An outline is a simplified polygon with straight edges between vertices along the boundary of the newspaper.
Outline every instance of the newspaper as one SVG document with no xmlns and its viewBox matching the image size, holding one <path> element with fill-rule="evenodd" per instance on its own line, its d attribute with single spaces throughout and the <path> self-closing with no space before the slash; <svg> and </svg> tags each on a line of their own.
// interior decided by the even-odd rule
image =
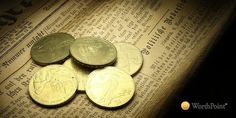
<svg viewBox="0 0 236 118">
<path fill-rule="evenodd" d="M 167 101 L 188 79 L 187 75 L 192 71 L 201 57 L 211 46 L 220 33 L 232 14 L 235 6 L 236 1 L 224 0 L 217 0 L 215 1 L 209 0 L 115 0 L 43 0 L 39 2 L 32 2 L 31 6 L 25 6 L 23 13 L 17 16 L 15 20 L 7 25 L 2 25 L 0 29 L 0 117 L 61 117 L 65 118 L 102 117 L 112 118 L 119 117 L 125 118 L 138 117 L 154 117 L 159 114 L 167 103 Z M 113 43 L 118 42 L 127 42 L 136 45 L 141 51 L 144 58 L 144 62 L 140 72 L 133 77 L 136 87 L 134 98 L 127 105 L 117 109 L 112 110 L 102 109 L 91 103 L 85 93 L 80 93 L 76 94 L 72 101 L 60 107 L 54 108 L 45 108 L 33 102 L 28 93 L 28 85 L 32 75 L 41 68 L 32 61 L 30 54 L 30 50 L 33 44 L 41 37 L 54 32 L 65 32 L 71 34 L 76 38 L 84 36 L 98 36 L 106 39 Z"/>
</svg>

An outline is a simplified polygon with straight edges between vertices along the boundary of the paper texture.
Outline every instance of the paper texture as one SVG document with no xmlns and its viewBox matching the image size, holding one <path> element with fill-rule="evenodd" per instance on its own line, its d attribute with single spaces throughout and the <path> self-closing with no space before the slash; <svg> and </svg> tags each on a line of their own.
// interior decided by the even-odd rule
<svg viewBox="0 0 236 118">
<path fill-rule="evenodd" d="M 166 104 L 169 97 L 173 95 L 178 88 L 181 87 L 188 77 L 186 75 L 191 71 L 201 56 L 213 43 L 224 27 L 232 13 L 235 6 L 235 1 L 228 0 L 224 1 L 220 0 L 216 1 L 207 0 L 202 1 L 198 0 L 73 0 L 61 1 L 57 0 L 49 1 L 44 1 L 33 3 L 31 7 L 25 8 L 23 15 L 16 16 L 17 20 L 14 24 L 1 26 L 0 31 L 0 117 L 61 117 L 65 118 L 102 117 L 112 118 L 119 117 L 125 118 L 138 117 L 153 117 L 159 114 Z M 136 45 L 142 52 L 144 58 L 144 62 L 141 71 L 133 77 L 136 86 L 135 95 L 129 104 L 121 108 L 113 110 L 108 110 L 99 108 L 90 102 L 85 93 L 77 93 L 72 101 L 63 106 L 55 108 L 47 108 L 40 106 L 33 102 L 28 93 L 28 85 L 32 75 L 41 68 L 32 61 L 30 54 L 30 50 L 33 44 L 41 37 L 54 32 L 65 32 L 74 36 L 75 38 L 83 36 L 98 36 L 106 39 L 112 42 L 127 42 Z"/>
</svg>

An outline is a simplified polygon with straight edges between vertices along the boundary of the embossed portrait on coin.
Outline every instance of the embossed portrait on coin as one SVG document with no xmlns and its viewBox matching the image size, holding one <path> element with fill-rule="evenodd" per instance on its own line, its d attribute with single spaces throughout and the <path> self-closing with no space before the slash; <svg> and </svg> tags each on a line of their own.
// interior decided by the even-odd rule
<svg viewBox="0 0 236 118">
<path fill-rule="evenodd" d="M 105 75 L 100 77 L 104 78 L 104 80 L 99 84 L 102 89 L 101 95 L 99 96 L 101 96 L 98 101 L 102 103 L 103 104 L 105 104 L 110 105 L 112 102 L 114 98 L 115 100 L 116 95 L 114 94 L 119 85 L 119 82 L 115 79 L 109 79 L 112 78 L 117 78 L 114 75 L 106 76 Z"/>
<path fill-rule="evenodd" d="M 81 47 L 79 51 L 82 53 L 80 54 L 84 54 L 84 56 L 88 59 L 94 59 L 94 57 L 100 58 L 98 57 L 104 57 L 101 55 L 105 55 L 106 53 L 106 45 L 105 47 L 102 43 L 98 42 L 90 42 L 92 43 L 88 45 L 88 43 L 86 43 L 83 45 L 81 45 Z"/>
<path fill-rule="evenodd" d="M 37 75 L 35 76 L 33 84 L 34 86 L 35 91 L 34 92 L 39 95 L 40 93 L 40 95 L 51 96 L 59 96 L 65 94 L 66 94 L 66 89 L 64 87 L 63 82 L 57 77 L 59 76 L 55 76 L 55 72 L 51 71 L 46 71 L 48 72 L 43 72 L 37 73 Z"/>
</svg>

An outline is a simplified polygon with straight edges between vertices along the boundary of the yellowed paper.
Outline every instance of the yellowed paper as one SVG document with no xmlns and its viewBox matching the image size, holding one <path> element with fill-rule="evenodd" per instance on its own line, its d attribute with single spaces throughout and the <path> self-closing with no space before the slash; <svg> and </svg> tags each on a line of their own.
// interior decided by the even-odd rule
<svg viewBox="0 0 236 118">
<path fill-rule="evenodd" d="M 80 0 L 70 0 L 66 1 L 47 1 L 31 13 L 27 14 L 12 26 L 5 26 L 0 29 L 0 117 L 64 117 L 78 118 L 89 117 L 120 117 L 124 118 L 139 117 L 153 117 L 161 113 L 160 111 L 174 93 L 187 79 L 186 75 L 191 72 L 198 60 L 213 43 L 224 27 L 232 13 L 235 6 L 235 1 L 210 1 L 188 0 Z M 66 32 L 74 36 L 75 38 L 83 36 L 98 36 L 106 39 L 112 42 L 127 42 L 136 45 L 142 52 L 144 58 L 144 62 L 142 68 L 139 73 L 133 77 L 136 87 L 134 99 L 128 105 L 116 110 L 107 110 L 99 108 L 90 102 L 85 93 L 77 94 L 71 102 L 61 107 L 51 109 L 45 108 L 34 103 L 30 97 L 28 91 L 28 87 L 29 81 L 34 73 L 38 71 L 41 67 L 32 62 L 30 55 L 30 49 L 33 43 L 43 36 L 55 32 Z"/>
</svg>

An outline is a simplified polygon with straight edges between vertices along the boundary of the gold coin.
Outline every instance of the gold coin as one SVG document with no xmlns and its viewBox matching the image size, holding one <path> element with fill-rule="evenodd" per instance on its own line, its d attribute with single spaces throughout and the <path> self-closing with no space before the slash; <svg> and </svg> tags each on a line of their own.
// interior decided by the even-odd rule
<svg viewBox="0 0 236 118">
<path fill-rule="evenodd" d="M 76 91 L 77 87 L 77 82 L 75 73 L 68 68 L 62 65 L 51 65 L 44 67 L 34 74 L 29 84 L 29 92 L 32 99 L 40 104 L 48 106 L 53 106 L 61 104 L 66 102 L 72 98 Z"/>
<path fill-rule="evenodd" d="M 77 90 L 81 91 L 85 91 L 85 87 L 88 77 L 89 73 L 93 70 L 90 70 L 86 68 L 82 67 L 76 63 L 71 59 L 69 59 L 65 61 L 63 65 L 71 69 L 77 73 L 76 76 L 77 74 L 77 78 L 78 86 Z"/>
<path fill-rule="evenodd" d="M 121 70 L 114 67 L 105 67 L 107 68 L 99 69 L 95 70 L 89 74 L 89 79 L 88 77 L 86 88 L 86 93 L 90 100 L 96 104 L 103 107 L 112 108 L 121 106 L 127 103 L 131 99 L 134 94 L 135 89 L 135 85 L 133 80 L 131 76 Z"/>
<path fill-rule="evenodd" d="M 113 64 L 115 62 L 117 53 L 114 45 L 108 41 L 97 37 L 84 37 L 82 38 L 76 39 L 74 43 L 72 44 L 70 48 L 70 52 L 73 58 L 79 63 L 83 65 L 95 68 L 102 67 Z"/>
<path fill-rule="evenodd" d="M 114 66 L 126 72 L 131 75 L 135 74 L 141 67 L 143 62 L 143 58 L 141 53 L 139 49 L 133 45 L 128 43 L 116 43 L 114 44 L 117 50 L 117 60 Z"/>
<path fill-rule="evenodd" d="M 60 63 L 66 59 L 69 55 L 69 49 L 71 44 L 74 40 L 74 37 L 69 34 L 63 33 L 52 33 L 54 34 L 47 35 L 43 37 L 34 44 L 31 49 L 31 54 L 32 58 L 37 64 L 41 65 L 45 65 L 55 63 Z"/>
</svg>

